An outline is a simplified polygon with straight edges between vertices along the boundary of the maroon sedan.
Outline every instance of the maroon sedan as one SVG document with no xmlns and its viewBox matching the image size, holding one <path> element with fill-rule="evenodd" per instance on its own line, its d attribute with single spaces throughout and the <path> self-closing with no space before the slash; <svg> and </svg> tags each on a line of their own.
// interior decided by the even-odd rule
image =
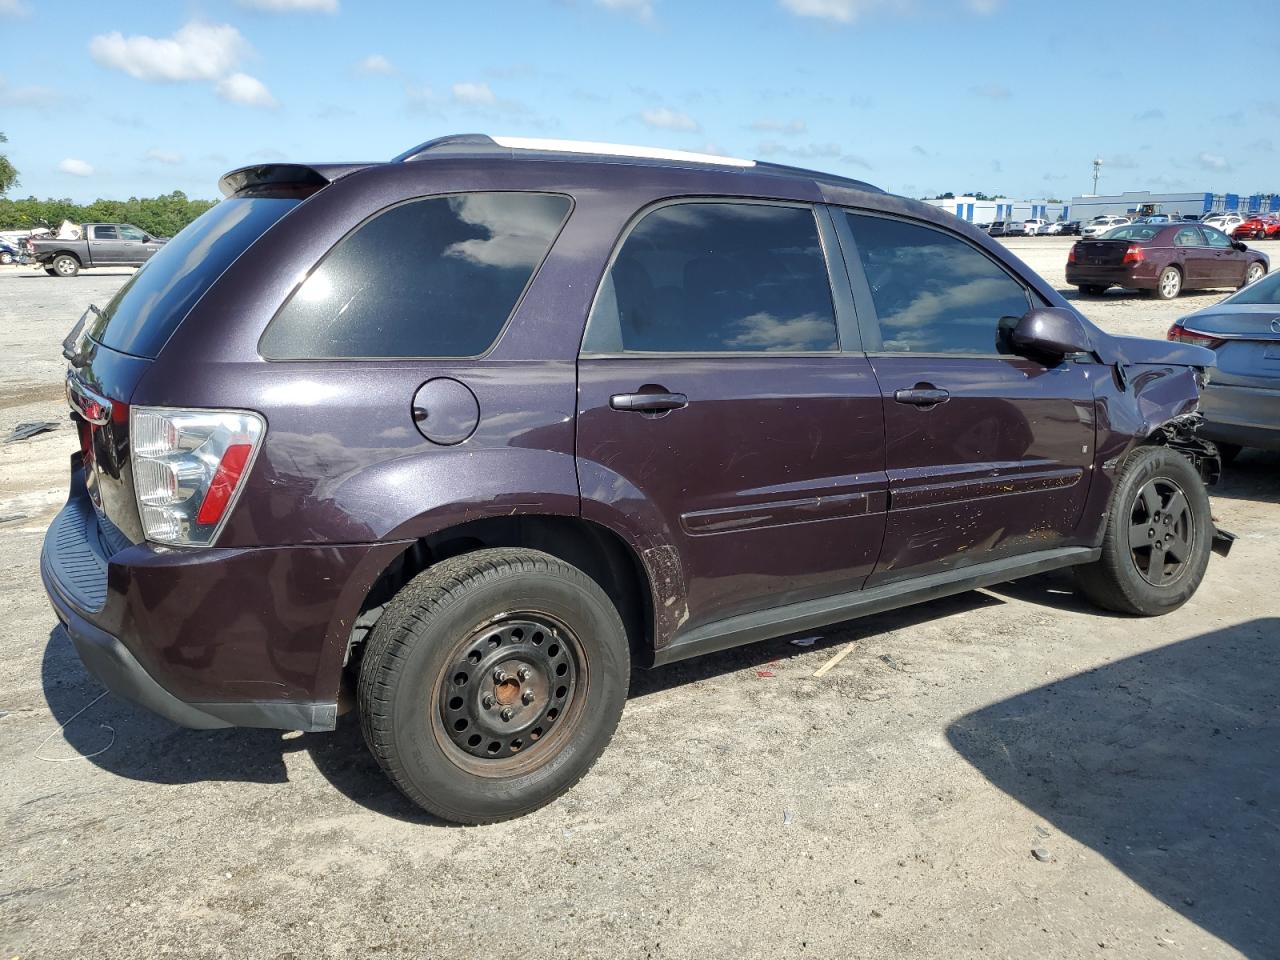
<svg viewBox="0 0 1280 960">
<path fill-rule="evenodd" d="M 1183 289 L 1237 288 L 1261 278 L 1269 270 L 1269 257 L 1211 227 L 1188 223 L 1132 224 L 1116 228 L 1100 239 L 1080 240 L 1069 251 L 1066 269 L 1067 282 L 1078 287 L 1083 294 L 1100 295 L 1111 286 L 1149 290 L 1159 299 L 1175 299 Z"/>
</svg>

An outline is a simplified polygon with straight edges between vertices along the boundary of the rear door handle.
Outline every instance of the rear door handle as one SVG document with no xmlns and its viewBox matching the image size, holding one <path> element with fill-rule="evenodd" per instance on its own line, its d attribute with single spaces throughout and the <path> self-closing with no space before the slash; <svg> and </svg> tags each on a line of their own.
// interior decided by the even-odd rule
<svg viewBox="0 0 1280 960">
<path fill-rule="evenodd" d="M 632 393 L 612 395 L 610 399 L 610 406 L 613 410 L 639 412 L 654 412 L 667 411 L 685 407 L 688 403 L 687 395 L 680 393 Z"/>
<path fill-rule="evenodd" d="M 924 407 L 937 405 L 949 399 L 949 391 L 944 389 L 929 387 L 915 387 L 917 388 L 895 390 L 894 397 L 896 402 Z"/>
</svg>

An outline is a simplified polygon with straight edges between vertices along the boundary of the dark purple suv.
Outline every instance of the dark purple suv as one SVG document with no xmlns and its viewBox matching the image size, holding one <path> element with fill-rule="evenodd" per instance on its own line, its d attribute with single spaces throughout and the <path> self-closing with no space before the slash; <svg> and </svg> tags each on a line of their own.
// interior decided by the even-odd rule
<svg viewBox="0 0 1280 960">
<path fill-rule="evenodd" d="M 1197 590 L 1211 550 L 1230 543 L 1212 524 L 1204 485 L 1218 474 L 1217 450 L 1197 436 L 1199 389 L 1214 354 L 1194 345 L 1113 337 L 1092 326 L 1009 252 L 954 217 L 860 182 L 769 164 L 601 145 L 462 136 L 428 142 L 387 163 L 257 165 L 222 178 L 226 199 L 167 244 L 103 309 L 90 308 L 66 342 L 68 396 L 83 442 L 71 465 L 71 497 L 47 534 L 41 569 L 52 604 L 88 668 L 112 690 L 184 725 L 330 730 L 353 697 L 369 745 L 390 777 L 412 800 L 450 821 L 485 822 L 522 814 L 556 797 L 584 775 L 607 743 L 622 711 L 632 662 L 651 666 L 1051 569 L 1075 565 L 1085 594 L 1109 609 L 1148 616 L 1174 610 Z"/>
</svg>

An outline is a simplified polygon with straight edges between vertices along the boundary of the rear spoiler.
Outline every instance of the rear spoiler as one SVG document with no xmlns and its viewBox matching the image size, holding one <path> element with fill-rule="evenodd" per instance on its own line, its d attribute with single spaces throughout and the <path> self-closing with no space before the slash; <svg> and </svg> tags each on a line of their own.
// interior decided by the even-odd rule
<svg viewBox="0 0 1280 960">
<path fill-rule="evenodd" d="M 319 164 L 273 163 L 242 167 L 231 171 L 220 178 L 219 188 L 224 197 L 281 194 L 309 194 L 342 177 L 376 164 L 372 162 L 358 163 L 325 163 Z"/>
</svg>

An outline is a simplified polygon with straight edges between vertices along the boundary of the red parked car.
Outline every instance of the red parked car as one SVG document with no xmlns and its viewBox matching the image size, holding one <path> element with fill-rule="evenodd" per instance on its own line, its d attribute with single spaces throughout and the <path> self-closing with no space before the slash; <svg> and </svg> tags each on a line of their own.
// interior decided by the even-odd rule
<svg viewBox="0 0 1280 960">
<path fill-rule="evenodd" d="M 1174 299 L 1185 289 L 1239 288 L 1266 275 L 1270 257 L 1212 228 L 1196 224 L 1175 222 L 1167 224 L 1132 224 L 1116 228 L 1099 239 L 1083 239 L 1075 243 L 1068 254 L 1065 279 L 1086 295 L 1101 295 L 1112 285 L 1150 291 L 1159 299 Z"/>
<path fill-rule="evenodd" d="M 1280 216 L 1263 214 L 1252 216 L 1236 227 L 1232 233 L 1232 237 L 1239 240 L 1254 239 L 1280 239 Z"/>
</svg>

